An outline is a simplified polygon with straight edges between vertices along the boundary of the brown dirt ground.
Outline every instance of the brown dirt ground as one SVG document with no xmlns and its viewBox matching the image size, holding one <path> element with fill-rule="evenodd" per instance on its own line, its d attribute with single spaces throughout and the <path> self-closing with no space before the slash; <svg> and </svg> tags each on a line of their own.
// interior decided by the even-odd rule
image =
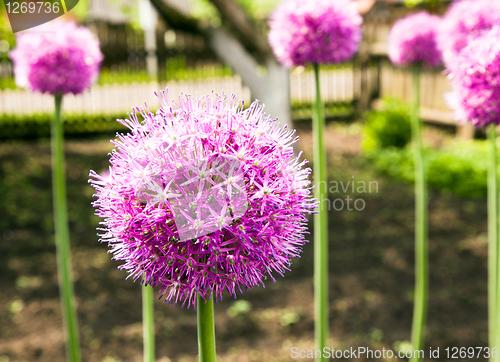
<svg viewBox="0 0 500 362">
<path fill-rule="evenodd" d="M 410 338 L 413 284 L 413 187 L 377 174 L 359 152 L 359 131 L 356 127 L 333 126 L 327 131 L 328 170 L 330 181 L 377 181 L 379 192 L 361 193 L 348 191 L 330 194 L 330 199 L 364 199 L 366 206 L 363 211 L 331 211 L 330 216 L 330 346 L 341 349 L 362 346 L 374 349 L 389 349 Z M 3 142 L 0 149 L 0 362 L 28 361 L 53 362 L 65 360 L 61 314 L 59 305 L 52 222 L 50 162 L 49 140 Z M 83 361 L 125 362 L 142 360 L 141 294 L 139 285 L 125 279 L 125 273 L 116 269 L 118 262 L 111 261 L 105 245 L 98 244 L 95 229 L 99 220 L 93 214 L 91 203 L 93 190 L 87 183 L 89 169 L 100 171 L 106 169 L 111 146 L 106 139 L 66 141 L 70 228 Z M 426 350 L 430 347 L 441 349 L 441 360 L 446 360 L 443 348 L 487 345 L 486 275 L 486 200 L 461 199 L 448 193 L 430 192 L 430 292 Z M 265 288 L 254 288 L 237 299 L 249 301 L 252 307 L 249 312 L 234 315 L 235 301 L 228 297 L 216 305 L 217 350 L 220 362 L 231 361 L 291 361 L 290 348 L 313 349 L 313 246 L 311 242 L 304 247 L 303 257 L 294 262 L 291 273 L 273 283 L 268 281 Z M 194 311 L 155 301 L 157 361 L 193 362 L 197 360 L 196 315 Z M 305 156 L 311 159 L 311 134 L 308 126 L 301 126 L 299 147 L 305 150 Z"/>
</svg>

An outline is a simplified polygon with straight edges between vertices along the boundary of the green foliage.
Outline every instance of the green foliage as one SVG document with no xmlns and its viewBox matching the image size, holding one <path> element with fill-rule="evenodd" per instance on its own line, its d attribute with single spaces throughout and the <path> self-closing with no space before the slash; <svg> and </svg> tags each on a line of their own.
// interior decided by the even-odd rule
<svg viewBox="0 0 500 362">
<path fill-rule="evenodd" d="M 437 5 L 441 3 L 441 0 L 405 0 L 404 2 L 407 7 L 412 7 L 420 5 L 428 5 L 433 6 Z"/>
<path fill-rule="evenodd" d="M 246 11 L 249 15 L 255 18 L 267 18 L 269 14 L 273 11 L 280 2 L 280 0 L 236 0 Z"/>
<path fill-rule="evenodd" d="M 366 124 L 363 135 L 363 139 L 362 146 L 364 150 L 381 149 L 392 147 L 401 148 L 405 147 L 411 138 L 411 128 L 409 107 L 403 102 L 393 98 L 388 98 L 383 101 L 383 109 L 369 111 L 365 113 Z"/>
<path fill-rule="evenodd" d="M 213 27 L 218 27 L 221 25 L 221 21 L 219 13 L 214 5 L 208 0 L 189 0 L 190 7 L 191 11 L 191 15 L 196 19 L 201 20 L 209 23 Z"/>
<path fill-rule="evenodd" d="M 36 114 L 27 116 L 7 115 L 0 115 L 0 139 L 17 138 L 27 138 L 46 137 L 50 135 L 50 123 L 53 115 L 49 114 Z M 122 114 L 114 115 L 96 115 L 68 114 L 64 116 L 64 130 L 66 134 L 73 135 L 80 135 L 92 133 L 123 131 L 127 129 L 115 120 L 127 118 L 127 115 Z"/>
<path fill-rule="evenodd" d="M 229 76 L 233 74 L 230 68 L 221 64 L 200 64 L 193 68 L 187 68 L 186 59 L 184 55 L 180 55 L 176 57 L 167 59 L 166 66 L 166 80 L 189 80 L 200 79 L 217 78 Z"/>
<path fill-rule="evenodd" d="M 355 111 L 354 107 L 352 102 L 345 102 L 341 103 L 339 102 L 337 103 L 326 103 L 324 106 L 325 117 L 330 118 L 351 118 Z M 295 100 L 292 100 L 292 119 L 296 121 L 311 121 L 313 114 L 313 103 L 309 102 L 303 102 Z"/>
<path fill-rule="evenodd" d="M 78 4 L 70 11 L 70 14 L 74 15 L 79 21 L 81 21 L 85 20 L 88 14 L 89 8 L 89 4 L 90 0 L 79 0 Z"/>
<path fill-rule="evenodd" d="M 16 89 L 17 87 L 15 83 L 15 81 L 13 77 L 0 77 L 0 92 L 1 90 L 12 89 Z"/>
<path fill-rule="evenodd" d="M 98 79 L 97 84 L 101 85 L 110 84 L 125 84 L 136 83 L 149 82 L 153 80 L 151 78 L 146 71 L 135 71 L 111 70 L 107 68 L 102 68 Z"/>
<path fill-rule="evenodd" d="M 4 60 L 8 58 L 8 51 L 14 47 L 15 43 L 15 38 L 10 26 L 7 16 L 4 4 L 1 0 L 0 2 L 0 61 Z"/>
<path fill-rule="evenodd" d="M 471 141 L 457 141 L 452 142 L 442 149 L 436 149 L 428 148 L 424 149 L 424 156 L 429 187 L 442 190 L 447 190 L 463 197 L 481 198 L 486 197 L 487 189 L 487 146 L 486 141 L 479 140 Z M 394 147 L 383 149 L 376 149 L 365 153 L 368 158 L 373 161 L 376 168 L 382 172 L 397 179 L 409 182 L 414 182 L 413 159 L 413 152 L 410 146 L 400 149 Z"/>
<path fill-rule="evenodd" d="M 245 11 L 251 18 L 258 19 L 265 19 L 276 7 L 280 2 L 280 0 L 235 0 Z M 220 20 L 219 13 L 209 0 L 190 0 L 193 15 L 197 18 L 202 19 L 209 19 L 214 27 L 220 25 Z"/>
</svg>

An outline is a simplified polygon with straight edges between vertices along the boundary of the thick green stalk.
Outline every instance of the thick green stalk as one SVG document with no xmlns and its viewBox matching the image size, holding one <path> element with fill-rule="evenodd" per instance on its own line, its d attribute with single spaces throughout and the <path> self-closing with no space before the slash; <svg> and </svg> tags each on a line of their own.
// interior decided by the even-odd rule
<svg viewBox="0 0 500 362">
<path fill-rule="evenodd" d="M 206 302 L 198 293 L 197 298 L 197 313 L 198 335 L 199 359 L 200 362 L 216 362 L 216 351 L 215 334 L 214 317 L 213 296 L 207 297 Z"/>
<path fill-rule="evenodd" d="M 78 327 L 71 268 L 71 259 L 69 239 L 65 174 L 64 159 L 64 143 L 63 124 L 61 111 L 62 95 L 59 94 L 55 96 L 55 115 L 51 123 L 52 159 L 52 176 L 54 217 L 56 248 L 60 294 L 63 317 L 63 322 L 65 331 L 67 360 L 73 362 L 81 361 Z"/>
<path fill-rule="evenodd" d="M 314 64 L 314 68 L 316 84 L 316 95 L 315 106 L 313 114 L 313 162 L 314 166 L 315 198 L 320 202 L 319 213 L 314 214 L 314 280 L 315 326 L 315 335 L 316 349 L 323 351 L 327 345 L 329 324 L 328 305 L 328 210 L 323 204 L 328 200 L 327 189 L 327 172 L 326 156 L 324 142 L 324 135 L 325 123 L 323 105 L 320 92 L 319 64 Z M 320 361 L 327 361 L 323 356 L 318 359 Z"/>
<path fill-rule="evenodd" d="M 498 192 L 496 144 L 496 130 L 495 125 L 491 124 L 488 131 L 488 136 L 490 148 L 489 152 L 488 175 L 488 235 L 489 239 L 488 262 L 488 312 L 489 342 L 490 348 L 498 347 L 498 313 L 499 309 L 498 304 L 499 291 L 498 286 L 498 273 L 499 269 L 498 262 L 498 254 L 499 250 L 498 245 L 499 240 L 498 217 L 499 208 L 498 203 Z M 499 360 L 491 356 L 490 361 Z"/>
<path fill-rule="evenodd" d="M 143 323 L 143 362 L 155 362 L 155 339 L 154 316 L 154 312 L 153 295 L 154 291 L 151 286 L 147 285 L 142 287 L 142 301 Z"/>
<path fill-rule="evenodd" d="M 415 64 L 413 68 L 413 101 L 411 115 L 412 130 L 414 149 L 415 187 L 415 284 L 414 307 L 412 327 L 412 344 L 414 350 L 423 350 L 424 346 L 427 308 L 429 271 L 428 270 L 428 252 L 427 199 L 426 180 L 422 150 L 420 111 L 420 82 L 421 64 Z M 422 359 L 413 357 L 410 361 L 417 362 Z"/>
</svg>

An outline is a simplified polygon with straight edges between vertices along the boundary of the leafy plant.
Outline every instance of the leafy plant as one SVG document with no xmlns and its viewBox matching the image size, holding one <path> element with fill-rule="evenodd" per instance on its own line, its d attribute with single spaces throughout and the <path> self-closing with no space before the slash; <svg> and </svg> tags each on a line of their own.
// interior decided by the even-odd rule
<svg viewBox="0 0 500 362">
<path fill-rule="evenodd" d="M 442 190 L 447 190 L 463 197 L 482 198 L 486 197 L 487 187 L 487 143 L 481 139 L 472 141 L 455 141 L 450 143 L 443 149 L 424 148 L 424 155 L 429 187 Z M 397 179 L 409 182 L 414 182 L 413 163 L 413 150 L 409 146 L 401 149 L 391 148 L 372 150 L 364 154 L 373 161 L 377 170 Z"/>
<path fill-rule="evenodd" d="M 362 146 L 364 150 L 383 149 L 390 147 L 404 148 L 411 139 L 411 126 L 410 121 L 409 108 L 407 104 L 394 98 L 387 98 L 383 100 L 383 106 L 382 110 L 375 110 L 369 111 L 365 114 L 366 124 L 364 130 Z"/>
</svg>

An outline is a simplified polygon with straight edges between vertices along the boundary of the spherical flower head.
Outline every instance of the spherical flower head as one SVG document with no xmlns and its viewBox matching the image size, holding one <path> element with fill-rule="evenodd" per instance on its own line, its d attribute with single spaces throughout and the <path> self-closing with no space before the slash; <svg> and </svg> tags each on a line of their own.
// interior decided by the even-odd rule
<svg viewBox="0 0 500 362">
<path fill-rule="evenodd" d="M 77 26 L 72 22 L 57 19 L 33 29 L 29 32 L 20 34 L 16 36 L 17 47 L 9 54 L 14 62 L 14 69 L 16 84 L 21 87 L 45 93 L 56 94 L 81 93 L 92 85 L 98 77 L 100 64 L 103 56 L 99 48 L 99 42 L 87 28 Z"/>
<path fill-rule="evenodd" d="M 362 19 L 357 10 L 355 3 L 349 0 L 288 0 L 279 6 L 271 16 L 270 23 L 269 42 L 276 56 L 280 62 L 289 67 L 311 63 L 339 63 L 347 60 L 353 56 L 357 51 L 362 35 L 361 27 Z"/>
<path fill-rule="evenodd" d="M 476 37 L 485 31 L 490 30 L 493 25 L 499 23 L 500 17 L 500 2 L 496 0 L 464 0 L 454 2 L 451 4 L 440 25 L 438 33 L 438 45 L 443 54 L 443 57 L 446 64 L 452 60 L 467 44 L 468 40 L 472 37 Z"/>
<path fill-rule="evenodd" d="M 492 123 L 500 125 L 500 26 L 494 26 L 491 30 L 469 41 L 468 45 L 455 57 L 449 67 L 449 71 L 453 92 L 447 96 L 448 103 L 454 110 L 456 119 L 463 122 L 469 121 L 478 127 Z"/>
<path fill-rule="evenodd" d="M 262 284 L 266 275 L 274 280 L 273 273 L 281 274 L 290 268 L 291 258 L 298 257 L 305 242 L 307 215 L 314 212 L 318 202 L 311 198 L 310 169 L 304 167 L 307 163 L 294 156 L 292 145 L 296 140 L 293 131 L 280 127 L 277 121 L 264 116 L 263 109 L 257 102 L 245 110 L 235 96 L 225 98 L 210 94 L 198 100 L 182 95 L 177 103 L 169 101 L 168 92 L 158 95 L 161 107 L 155 114 L 137 108 L 128 120 L 120 121 L 130 129 L 129 134 L 122 134 L 113 142 L 116 148 L 111 155 L 109 172 L 99 175 L 91 171 L 92 183 L 96 190 L 96 214 L 104 219 L 101 240 L 107 242 L 116 260 L 124 261 L 122 267 L 136 280 L 141 278 L 143 283 L 160 287 L 160 292 L 168 302 L 181 302 L 189 307 L 195 300 L 197 293 L 204 297 L 212 295 L 219 300 L 225 290 L 235 297 L 237 292 Z M 143 120 L 138 120 L 136 111 L 141 112 Z"/>
<path fill-rule="evenodd" d="M 441 62 L 441 53 L 437 47 L 436 30 L 440 23 L 441 19 L 437 16 L 431 15 L 426 12 L 420 12 L 408 16 L 397 21 L 392 28 L 389 35 L 389 47 L 388 54 L 391 61 L 397 65 L 408 65 L 419 62 L 431 67 L 438 66 Z"/>
</svg>

